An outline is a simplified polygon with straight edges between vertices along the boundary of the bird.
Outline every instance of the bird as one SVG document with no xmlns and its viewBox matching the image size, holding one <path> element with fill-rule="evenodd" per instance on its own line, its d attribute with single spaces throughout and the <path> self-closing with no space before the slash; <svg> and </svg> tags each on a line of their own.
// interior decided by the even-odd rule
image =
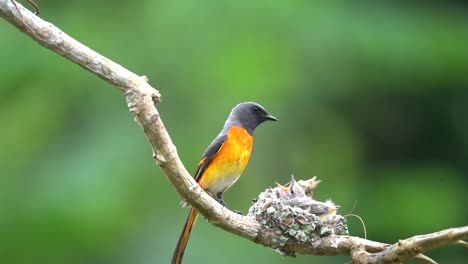
<svg viewBox="0 0 468 264">
<path fill-rule="evenodd" d="M 325 221 L 329 221 L 333 220 L 336 215 L 336 213 L 340 206 L 336 205 L 333 201 L 329 199 L 324 202 L 316 201 L 310 197 L 311 190 L 308 190 L 309 193 L 307 193 L 303 186 L 300 185 L 295 179 L 293 175 L 291 175 L 291 181 L 289 186 L 284 186 L 276 182 L 277 187 L 279 191 L 278 194 L 279 198 L 282 199 L 282 203 L 287 204 L 294 207 L 299 207 L 308 210 L 309 212 L 318 216 L 320 220 Z"/>
<path fill-rule="evenodd" d="M 250 158 L 253 142 L 253 134 L 256 127 L 266 121 L 277 121 L 277 118 L 269 114 L 265 108 L 259 104 L 254 102 L 242 102 L 235 106 L 230 113 L 221 131 L 209 145 L 205 151 L 198 165 L 194 176 L 195 180 L 203 190 L 222 205 L 226 207 L 223 197 L 224 192 L 232 186 L 239 178 L 242 174 Z M 187 218 L 183 229 L 172 257 L 172 264 L 181 264 L 184 252 L 192 229 L 198 217 L 199 212 L 192 207 Z"/>
</svg>

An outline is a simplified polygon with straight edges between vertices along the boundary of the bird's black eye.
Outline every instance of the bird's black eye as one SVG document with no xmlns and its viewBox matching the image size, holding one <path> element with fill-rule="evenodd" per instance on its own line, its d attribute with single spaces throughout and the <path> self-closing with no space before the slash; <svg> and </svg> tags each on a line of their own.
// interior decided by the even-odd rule
<svg viewBox="0 0 468 264">
<path fill-rule="evenodd" d="M 255 106 L 253 108 L 254 112 L 258 112 L 260 110 L 259 107 Z"/>
</svg>

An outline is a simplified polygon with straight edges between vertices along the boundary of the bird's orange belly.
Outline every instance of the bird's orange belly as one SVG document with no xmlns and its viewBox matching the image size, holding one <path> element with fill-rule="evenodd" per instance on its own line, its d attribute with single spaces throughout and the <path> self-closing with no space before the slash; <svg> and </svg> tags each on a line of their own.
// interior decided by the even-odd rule
<svg viewBox="0 0 468 264">
<path fill-rule="evenodd" d="M 219 151 L 216 156 L 211 162 L 200 179 L 199 184 L 203 189 L 207 190 L 216 195 L 217 194 L 222 193 L 229 188 L 236 182 L 243 172 L 249 160 L 253 142 L 253 138 L 245 129 L 238 127 L 231 127 L 228 132 L 228 138 Z"/>
</svg>

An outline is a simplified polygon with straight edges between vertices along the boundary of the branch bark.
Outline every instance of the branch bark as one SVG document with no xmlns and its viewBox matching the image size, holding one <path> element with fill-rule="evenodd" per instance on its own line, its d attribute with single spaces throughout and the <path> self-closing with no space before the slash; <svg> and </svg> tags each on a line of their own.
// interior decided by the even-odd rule
<svg viewBox="0 0 468 264">
<path fill-rule="evenodd" d="M 232 212 L 223 207 L 203 191 L 194 180 L 184 166 L 178 156 L 176 148 L 165 128 L 154 103 L 160 103 L 160 93 L 148 84 L 146 77 L 135 74 L 109 59 L 92 50 L 66 34 L 58 28 L 35 15 L 18 3 L 14 4 L 9 0 L 0 0 L 0 16 L 44 47 L 60 55 L 106 81 L 124 93 L 128 107 L 136 122 L 143 130 L 153 150 L 153 156 L 156 162 L 177 193 L 204 216 L 212 224 L 232 233 L 268 247 L 278 247 L 273 241 L 277 234 L 272 230 L 264 229 L 254 218 L 240 215 Z M 468 239 L 468 226 L 453 228 L 430 234 L 415 236 L 398 242 L 392 245 L 351 236 L 330 235 L 311 243 L 289 242 L 284 245 L 284 249 L 302 254 L 321 255 L 336 255 L 341 254 L 350 255 L 355 263 L 399 263 L 414 258 L 423 263 L 435 263 L 419 254 L 433 248 L 453 243 L 467 244 L 458 240 Z"/>
</svg>

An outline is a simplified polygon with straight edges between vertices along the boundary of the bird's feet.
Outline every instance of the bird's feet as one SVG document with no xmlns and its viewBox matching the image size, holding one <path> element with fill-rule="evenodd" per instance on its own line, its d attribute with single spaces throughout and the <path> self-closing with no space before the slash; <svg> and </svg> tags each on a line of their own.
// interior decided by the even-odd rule
<svg viewBox="0 0 468 264">
<path fill-rule="evenodd" d="M 223 199 L 219 198 L 215 197 L 217 198 L 213 198 L 224 207 L 227 209 L 232 211 L 236 213 L 237 214 L 243 215 L 241 211 L 237 210 L 233 210 L 229 209 Z"/>
<path fill-rule="evenodd" d="M 215 197 L 214 198 L 215 200 L 222 205 L 222 206 L 227 208 L 227 206 L 225 202 L 224 203 L 223 199 Z"/>
</svg>

